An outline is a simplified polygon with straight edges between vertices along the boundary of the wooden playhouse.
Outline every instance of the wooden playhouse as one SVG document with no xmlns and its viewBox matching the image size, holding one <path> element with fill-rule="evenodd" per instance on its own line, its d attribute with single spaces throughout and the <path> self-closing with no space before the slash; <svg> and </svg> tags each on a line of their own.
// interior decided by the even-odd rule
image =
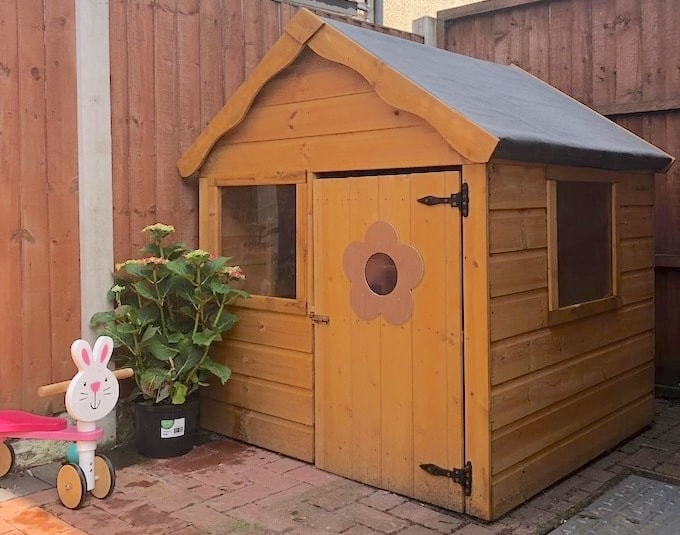
<svg viewBox="0 0 680 535">
<path fill-rule="evenodd" d="M 203 397 L 201 423 L 206 428 L 307 461 L 337 474 L 484 519 L 494 519 L 650 423 L 653 417 L 653 173 L 671 165 L 671 157 L 523 71 L 473 59 L 316 16 L 302 9 L 258 66 L 178 162 L 182 176 L 199 176 L 201 247 L 229 256 L 245 270 L 253 297 L 239 307 L 240 324 L 219 350 L 234 374 L 225 387 L 210 387 Z"/>
</svg>

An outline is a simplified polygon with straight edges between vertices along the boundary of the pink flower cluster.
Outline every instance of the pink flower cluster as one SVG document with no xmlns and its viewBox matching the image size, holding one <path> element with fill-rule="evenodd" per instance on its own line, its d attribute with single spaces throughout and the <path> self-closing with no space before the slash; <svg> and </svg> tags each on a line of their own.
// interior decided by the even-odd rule
<svg viewBox="0 0 680 535">
<path fill-rule="evenodd" d="M 116 264 L 115 267 L 116 271 L 117 271 L 123 268 L 127 265 L 150 265 L 154 264 L 157 265 L 167 264 L 168 260 L 164 258 L 156 257 L 145 257 L 147 258 L 133 259 L 129 259 L 121 263 Z"/>
<path fill-rule="evenodd" d="M 230 279 L 245 280 L 246 277 L 242 270 L 239 266 L 227 266 L 224 268 L 224 272 Z"/>
</svg>

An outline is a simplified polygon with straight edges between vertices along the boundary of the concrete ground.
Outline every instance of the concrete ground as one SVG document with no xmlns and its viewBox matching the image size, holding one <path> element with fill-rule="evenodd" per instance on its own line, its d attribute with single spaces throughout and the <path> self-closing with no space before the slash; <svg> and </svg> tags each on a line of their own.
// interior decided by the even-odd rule
<svg viewBox="0 0 680 535">
<path fill-rule="evenodd" d="M 493 523 L 427 506 L 413 500 L 338 477 L 301 462 L 229 439 L 209 437 L 186 456 L 164 460 L 147 460 L 125 447 L 107 453 L 116 467 L 117 481 L 114 493 L 105 501 L 89 496 L 79 510 L 67 510 L 59 501 L 54 485 L 59 462 L 9 474 L 0 481 L 0 534 L 119 535 L 141 534 L 206 535 L 236 534 L 259 535 L 280 534 L 302 535 L 325 534 L 361 535 L 382 534 L 417 535 L 442 534 L 471 535 L 517 535 L 546 534 L 630 473 L 680 480 L 680 402 L 659 400 L 654 425 Z"/>
</svg>

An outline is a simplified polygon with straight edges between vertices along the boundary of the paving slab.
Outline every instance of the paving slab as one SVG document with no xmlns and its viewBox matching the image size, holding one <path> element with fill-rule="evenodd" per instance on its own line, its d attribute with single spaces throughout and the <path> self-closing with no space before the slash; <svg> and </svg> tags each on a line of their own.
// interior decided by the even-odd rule
<svg viewBox="0 0 680 535">
<path fill-rule="evenodd" d="M 566 521 L 563 525 L 552 531 L 550 535 L 677 535 L 680 531 L 680 486 L 656 479 L 633 474 L 626 477 L 591 504 Z"/>
</svg>

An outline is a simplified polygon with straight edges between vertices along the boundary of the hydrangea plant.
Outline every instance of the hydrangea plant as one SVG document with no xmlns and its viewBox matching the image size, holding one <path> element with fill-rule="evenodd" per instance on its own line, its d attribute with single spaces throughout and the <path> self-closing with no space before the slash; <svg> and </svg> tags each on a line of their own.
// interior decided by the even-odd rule
<svg viewBox="0 0 680 535">
<path fill-rule="evenodd" d="M 146 257 L 127 260 L 115 266 L 114 283 L 108 293 L 114 309 L 93 314 L 90 323 L 99 335 L 109 335 L 114 341 L 114 360 L 118 366 L 130 367 L 134 370 L 135 384 L 131 397 L 162 403 L 183 404 L 191 393 L 207 385 L 210 378 L 216 378 L 224 384 L 232 373 L 227 366 L 211 358 L 211 349 L 236 322 L 237 318 L 229 306 L 235 299 L 248 297 L 247 293 L 232 286 L 234 282 L 246 279 L 240 267 L 227 265 L 229 257 L 216 257 L 200 249 L 188 250 L 183 243 L 164 243 L 175 230 L 173 226 L 158 223 L 143 228 L 150 241 L 141 248 Z"/>
</svg>

